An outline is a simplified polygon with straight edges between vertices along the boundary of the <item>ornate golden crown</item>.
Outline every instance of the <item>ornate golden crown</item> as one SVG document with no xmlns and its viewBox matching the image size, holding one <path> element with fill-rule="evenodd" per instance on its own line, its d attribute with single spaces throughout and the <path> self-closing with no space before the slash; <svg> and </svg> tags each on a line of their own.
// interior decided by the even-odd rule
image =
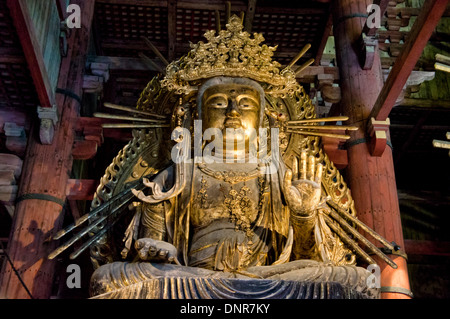
<svg viewBox="0 0 450 319">
<path fill-rule="evenodd" d="M 179 94 L 186 94 L 198 90 L 201 80 L 219 76 L 242 77 L 249 78 L 261 83 L 266 93 L 276 97 L 282 97 L 290 95 L 301 88 L 295 78 L 295 72 L 289 67 L 280 71 L 281 64 L 271 59 L 277 47 L 271 47 L 264 44 L 260 45 L 264 38 L 261 33 L 254 33 L 253 38 L 243 28 L 242 20 L 234 14 L 229 20 L 226 30 L 221 30 L 217 37 L 214 30 L 207 31 L 204 35 L 208 42 L 191 43 L 192 50 L 185 56 L 167 66 L 166 75 L 161 84 L 171 91 L 175 90 Z"/>
</svg>

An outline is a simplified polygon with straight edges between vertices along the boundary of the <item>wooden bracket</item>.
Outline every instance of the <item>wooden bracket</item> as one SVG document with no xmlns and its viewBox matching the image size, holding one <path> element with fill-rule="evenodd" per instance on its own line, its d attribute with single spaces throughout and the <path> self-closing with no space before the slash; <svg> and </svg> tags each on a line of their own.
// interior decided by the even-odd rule
<svg viewBox="0 0 450 319">
<path fill-rule="evenodd" d="M 370 152 L 372 156 L 381 157 L 386 147 L 387 143 L 387 139 L 390 122 L 389 117 L 384 121 L 378 121 L 374 119 L 376 118 L 371 118 L 368 127 L 368 133 L 370 137 L 369 148 Z"/>
<path fill-rule="evenodd" d="M 38 116 L 40 120 L 40 129 L 39 134 L 41 143 L 45 145 L 49 145 L 53 142 L 55 127 L 59 121 L 58 114 L 58 110 L 55 104 L 52 108 L 38 107 Z"/>
<path fill-rule="evenodd" d="M 345 141 L 327 137 L 322 137 L 322 143 L 324 152 L 326 153 L 337 169 L 345 169 L 348 165 L 348 157 L 347 150 L 341 148 L 345 143 Z"/>
<path fill-rule="evenodd" d="M 14 154 L 20 156 L 24 156 L 27 144 L 27 139 L 26 132 L 24 126 L 17 125 L 16 123 L 9 122 L 5 122 L 4 126 L 4 130 L 6 138 L 5 147 Z"/>
<path fill-rule="evenodd" d="M 317 88 L 320 92 L 321 90 L 321 95 L 324 100 L 325 101 L 333 104 L 338 103 L 340 102 L 341 98 L 341 91 L 340 87 L 334 85 L 334 76 L 330 74 L 318 74 L 317 77 L 316 82 Z"/>
<path fill-rule="evenodd" d="M 104 84 L 108 81 L 110 77 L 109 64 L 107 63 L 102 63 L 92 62 L 87 65 L 86 71 L 92 73 L 83 75 L 83 93 L 103 93 Z"/>
<path fill-rule="evenodd" d="M 362 33 L 359 40 L 360 42 L 358 55 L 361 68 L 364 70 L 369 70 L 372 68 L 376 51 L 378 50 L 378 39 L 374 36 L 368 36 L 364 33 Z"/>
<path fill-rule="evenodd" d="M 82 135 L 81 139 L 76 141 L 73 148 L 72 153 L 73 158 L 80 160 L 85 160 L 93 158 L 97 153 L 98 147 L 104 142 L 103 129 L 101 125 L 101 121 L 96 121 L 96 119 L 84 118 L 79 118 L 75 130 Z"/>
</svg>

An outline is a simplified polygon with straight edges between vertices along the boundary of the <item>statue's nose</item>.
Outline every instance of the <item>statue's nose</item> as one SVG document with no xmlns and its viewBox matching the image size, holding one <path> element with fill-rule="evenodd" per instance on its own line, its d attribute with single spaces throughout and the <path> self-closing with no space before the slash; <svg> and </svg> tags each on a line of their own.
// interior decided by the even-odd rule
<svg viewBox="0 0 450 319">
<path fill-rule="evenodd" d="M 228 105 L 227 116 L 230 117 L 239 117 L 240 115 L 237 103 L 237 101 L 233 99 L 230 99 Z"/>
</svg>

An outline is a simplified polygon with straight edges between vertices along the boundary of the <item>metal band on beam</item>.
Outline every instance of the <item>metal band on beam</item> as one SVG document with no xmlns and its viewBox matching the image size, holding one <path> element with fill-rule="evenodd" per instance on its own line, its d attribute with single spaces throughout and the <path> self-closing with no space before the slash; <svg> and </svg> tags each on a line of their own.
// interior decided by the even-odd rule
<svg viewBox="0 0 450 319">
<path fill-rule="evenodd" d="M 348 149 L 356 145 L 357 145 L 369 142 L 368 141 L 368 139 L 364 138 L 360 138 L 362 139 L 359 139 L 347 142 L 345 145 L 345 149 Z M 393 146 L 391 142 L 392 141 L 387 140 L 386 142 L 386 146 L 387 144 L 393 151 Z"/>
<path fill-rule="evenodd" d="M 65 203 L 66 202 L 58 198 L 47 194 L 31 193 L 29 194 L 25 194 L 20 196 L 16 201 L 16 203 L 18 203 L 25 200 L 34 200 L 32 199 L 39 200 L 48 201 L 56 203 L 64 207 Z"/>
<path fill-rule="evenodd" d="M 368 14 L 364 13 L 353 13 L 355 14 L 346 15 L 339 18 L 336 24 L 339 24 L 345 21 L 346 20 L 354 18 L 368 18 Z"/>
<path fill-rule="evenodd" d="M 383 286 L 385 287 L 381 287 L 380 292 L 383 293 L 397 293 L 406 295 L 410 297 L 410 298 L 414 298 L 414 296 L 411 290 L 405 288 L 399 287 Z"/>
</svg>

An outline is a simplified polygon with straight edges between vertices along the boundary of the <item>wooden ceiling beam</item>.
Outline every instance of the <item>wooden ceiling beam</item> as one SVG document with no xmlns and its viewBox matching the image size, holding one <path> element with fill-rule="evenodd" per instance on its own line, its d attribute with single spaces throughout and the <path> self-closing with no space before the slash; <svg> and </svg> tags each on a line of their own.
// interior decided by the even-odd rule
<svg viewBox="0 0 450 319">
<path fill-rule="evenodd" d="M 121 57 L 97 56 L 89 56 L 87 63 L 105 63 L 109 64 L 109 70 L 134 71 L 141 71 L 158 72 L 158 70 L 145 63 L 142 59 L 137 58 Z M 333 76 L 333 82 L 338 84 L 339 80 L 339 71 L 337 67 L 311 66 L 307 68 L 297 76 L 297 80 L 301 83 L 313 83 L 317 80 L 317 75 L 322 74 L 329 74 Z M 157 59 L 151 59 L 155 64 L 161 62 Z"/>
<path fill-rule="evenodd" d="M 286 14 L 293 15 L 309 15 L 326 14 L 328 10 L 324 3 L 324 8 L 298 7 L 294 7 L 290 8 L 286 7 L 274 7 L 270 6 L 262 7 L 258 7 L 256 11 L 259 13 Z M 220 0 L 209 0 L 204 2 L 198 1 L 193 1 L 183 0 L 181 1 L 176 1 L 177 7 L 181 9 L 204 10 L 216 11 L 214 10 L 225 11 L 224 1 Z M 168 1 L 162 0 L 148 0 L 144 1 L 140 0 L 96 0 L 97 3 L 115 5 L 132 5 L 146 7 L 168 7 Z M 231 13 L 246 12 L 248 7 L 247 1 L 233 1 L 231 9 Z"/>
<path fill-rule="evenodd" d="M 449 100 L 445 100 L 439 99 L 441 100 L 431 99 L 422 99 L 408 98 L 404 98 L 399 104 L 394 107 L 398 108 L 401 107 L 405 108 L 409 108 L 422 109 L 439 110 L 443 110 L 448 109 L 446 110 L 450 111 L 450 102 Z"/>
<path fill-rule="evenodd" d="M 55 98 L 45 66 L 43 55 L 39 44 L 27 5 L 25 0 L 7 0 L 7 4 L 19 38 L 34 83 L 41 106 L 42 107 L 51 108 L 55 103 Z"/>
<path fill-rule="evenodd" d="M 176 54 L 176 43 L 177 31 L 176 27 L 177 27 L 176 23 L 177 15 L 177 4 L 175 0 L 170 0 L 167 2 L 168 14 L 168 51 L 167 60 L 172 62 L 175 58 Z"/>
<path fill-rule="evenodd" d="M 96 3 L 108 4 L 115 5 L 133 5 L 149 7 L 167 7 L 167 1 L 165 0 L 148 0 L 144 1 L 140 0 L 96 0 Z"/>
<path fill-rule="evenodd" d="M 421 55 L 429 39 L 440 19 L 442 15 L 445 11 L 449 0 L 426 0 L 419 15 L 412 28 L 409 37 L 395 63 L 376 101 L 369 118 L 375 118 L 376 120 L 383 121 L 387 119 L 409 77 Z"/>
<path fill-rule="evenodd" d="M 319 47 L 317 48 L 317 52 L 314 65 L 319 66 L 323 55 L 323 53 L 329 37 L 331 33 L 333 22 L 332 14 L 330 12 L 324 31 Z"/>
<path fill-rule="evenodd" d="M 257 0 L 248 0 L 248 4 L 245 16 L 244 27 L 245 30 L 250 33 L 252 29 L 253 21 L 256 9 L 256 6 Z"/>
<path fill-rule="evenodd" d="M 426 255 L 445 256 L 450 257 L 450 242 L 435 241 L 423 240 L 417 240 L 405 239 L 404 244 L 405 242 L 405 250 L 408 255 Z"/>
</svg>

